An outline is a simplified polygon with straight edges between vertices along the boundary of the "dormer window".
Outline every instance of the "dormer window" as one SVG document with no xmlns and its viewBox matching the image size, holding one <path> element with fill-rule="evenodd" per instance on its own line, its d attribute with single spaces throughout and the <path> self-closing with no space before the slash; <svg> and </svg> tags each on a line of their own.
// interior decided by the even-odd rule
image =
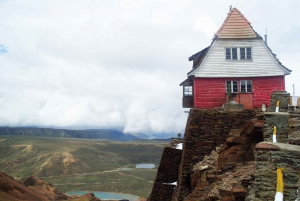
<svg viewBox="0 0 300 201">
<path fill-rule="evenodd" d="M 238 47 L 236 48 L 225 48 L 226 60 L 251 60 L 252 58 L 252 48 L 250 47 Z"/>
</svg>

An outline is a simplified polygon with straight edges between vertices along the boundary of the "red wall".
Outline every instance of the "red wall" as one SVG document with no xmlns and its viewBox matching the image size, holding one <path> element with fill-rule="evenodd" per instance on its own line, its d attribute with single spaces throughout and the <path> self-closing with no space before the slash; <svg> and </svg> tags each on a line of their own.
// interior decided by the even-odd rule
<svg viewBox="0 0 300 201">
<path fill-rule="evenodd" d="M 194 108 L 205 108 L 209 109 L 216 108 L 221 108 L 222 104 L 226 103 L 226 87 L 225 82 L 228 81 L 252 80 L 253 90 L 253 108 L 261 108 L 261 105 L 264 104 L 270 105 L 270 98 L 273 91 L 280 90 L 285 90 L 284 76 L 276 76 L 278 77 L 244 78 L 194 78 Z"/>
<path fill-rule="evenodd" d="M 284 91 L 285 89 L 285 80 L 284 76 L 278 76 L 276 77 L 265 77 L 257 78 L 253 79 L 253 83 L 254 101 L 254 108 L 261 108 L 262 104 L 267 104 L 267 106 L 270 106 L 270 101 L 272 92 L 275 91 Z"/>
</svg>

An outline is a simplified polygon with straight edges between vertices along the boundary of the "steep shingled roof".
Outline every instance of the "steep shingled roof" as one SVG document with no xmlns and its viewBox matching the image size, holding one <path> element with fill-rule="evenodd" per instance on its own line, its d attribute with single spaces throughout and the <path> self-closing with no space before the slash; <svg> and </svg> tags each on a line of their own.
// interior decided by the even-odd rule
<svg viewBox="0 0 300 201">
<path fill-rule="evenodd" d="M 215 37 L 222 38 L 255 38 L 259 37 L 253 29 L 249 22 L 245 17 L 237 8 L 233 8 L 228 14 L 228 15 L 224 22 L 220 28 L 215 34 L 213 39 L 217 38 Z"/>
</svg>

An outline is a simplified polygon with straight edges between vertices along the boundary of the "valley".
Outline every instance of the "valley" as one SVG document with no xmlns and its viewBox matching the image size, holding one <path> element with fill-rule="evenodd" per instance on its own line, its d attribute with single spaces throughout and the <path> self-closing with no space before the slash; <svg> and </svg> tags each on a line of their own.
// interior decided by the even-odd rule
<svg viewBox="0 0 300 201">
<path fill-rule="evenodd" d="M 148 141 L 148 140 L 124 142 L 106 140 L 94 139 L 62 138 L 32 137 L 24 136 L 1 136 L 0 139 L 0 170 L 21 181 L 28 177 L 33 175 L 51 184 L 64 192 L 76 190 L 91 191 L 100 191 L 132 194 L 147 198 L 150 193 L 160 160 L 163 148 L 169 141 Z M 138 163 L 153 163 L 156 167 L 150 169 L 136 168 Z"/>
</svg>

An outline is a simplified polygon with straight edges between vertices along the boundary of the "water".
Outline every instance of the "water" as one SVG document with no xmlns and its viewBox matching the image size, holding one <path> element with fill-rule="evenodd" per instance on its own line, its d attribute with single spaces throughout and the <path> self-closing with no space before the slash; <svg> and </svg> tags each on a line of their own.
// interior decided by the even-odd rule
<svg viewBox="0 0 300 201">
<path fill-rule="evenodd" d="M 132 195 L 128 194 L 112 193 L 106 192 L 96 192 L 78 191 L 70 191 L 72 192 L 67 192 L 68 195 L 83 195 L 88 193 L 92 193 L 98 198 L 102 200 L 115 200 L 128 199 L 130 201 L 138 201 L 139 196 Z"/>
<path fill-rule="evenodd" d="M 138 164 L 137 163 L 136 168 L 144 168 L 148 169 L 155 168 L 155 165 L 153 164 L 148 164 L 144 163 L 146 164 Z"/>
<path fill-rule="evenodd" d="M 124 171 L 128 170 L 131 170 L 133 168 L 120 168 L 120 170 L 126 170 Z"/>
</svg>

